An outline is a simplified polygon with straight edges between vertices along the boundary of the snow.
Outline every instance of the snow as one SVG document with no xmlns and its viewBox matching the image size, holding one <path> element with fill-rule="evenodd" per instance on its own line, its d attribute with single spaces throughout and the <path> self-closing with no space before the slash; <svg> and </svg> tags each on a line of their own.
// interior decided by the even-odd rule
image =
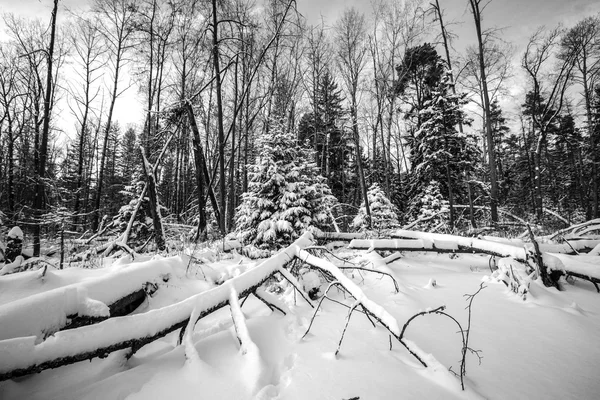
<svg viewBox="0 0 600 400">
<path fill-rule="evenodd" d="M 15 226 L 8 232 L 7 237 L 8 238 L 14 239 L 18 239 L 22 241 L 24 237 L 23 231 L 17 226 Z"/>
<path fill-rule="evenodd" d="M 392 236 L 404 238 L 409 238 L 427 240 L 435 242 L 442 242 L 444 246 L 449 246 L 453 243 L 459 246 L 470 247 L 505 256 L 509 256 L 521 260 L 525 260 L 527 257 L 527 251 L 522 246 L 501 242 L 497 242 L 467 237 L 463 237 L 444 234 L 440 234 L 423 232 L 406 230 L 397 230 Z"/>
<path fill-rule="evenodd" d="M 14 261 L 13 262 L 6 264 L 0 269 L 0 276 L 7 275 L 12 273 L 16 271 L 20 267 L 24 260 L 23 256 L 19 255 L 14 259 Z"/>
<path fill-rule="evenodd" d="M 109 319 L 97 324 L 59 332 L 39 343 L 34 333 L 23 334 L 20 338 L 0 340 L 0 374 L 14 369 L 25 368 L 46 362 L 56 358 L 73 356 L 137 338 L 151 337 L 188 318 L 195 307 L 199 307 L 204 311 L 209 310 L 224 302 L 229 298 L 231 287 L 241 292 L 250 287 L 264 280 L 275 271 L 290 260 L 297 246 L 311 244 L 311 233 L 306 233 L 291 246 L 255 267 L 230 280 L 228 285 L 218 286 L 174 304 L 140 314 Z M 8 302 L 6 314 L 0 314 L 1 321 L 8 320 L 8 326 L 12 323 L 15 327 L 4 328 L 9 334 L 2 334 L 10 338 L 13 331 L 26 332 L 32 328 L 29 324 L 40 330 L 40 335 L 49 326 L 54 327 L 57 322 L 63 322 L 69 314 L 65 309 L 77 304 L 79 297 L 73 296 L 73 287 L 61 288 L 64 294 L 70 294 L 64 308 L 52 313 L 50 319 L 37 322 L 38 315 L 27 317 L 28 313 L 38 312 L 30 303 L 41 306 L 40 298 L 35 296 L 32 302 L 28 297 L 13 307 Z M 118 289 L 108 285 L 108 279 L 104 279 L 106 293 L 108 298 L 116 298 L 110 292 Z M 33 321 L 28 324 L 19 323 L 18 318 Z M 155 264 L 162 265 L 167 260 L 156 260 Z M 41 300 L 48 299 L 48 293 L 42 293 Z M 53 303 L 49 302 L 46 308 L 52 308 Z M 15 308 L 19 308 L 20 313 L 15 312 Z M 97 285 L 89 287 L 97 289 Z"/>
<path fill-rule="evenodd" d="M 434 248 L 434 242 L 426 239 L 412 240 L 386 239 L 367 240 L 363 239 L 354 239 L 349 243 L 349 248 L 358 249 L 430 249 Z"/>
<path fill-rule="evenodd" d="M 600 347 L 594 345 L 600 326 L 600 303 L 593 285 L 579 280 L 561 282 L 562 291 L 544 287 L 539 280 L 532 280 L 527 298 L 523 301 L 503 284 L 489 278 L 488 257 L 466 254 L 451 258 L 446 254 L 406 252 L 401 259 L 387 260 L 373 252 L 339 249 L 338 256 L 372 261 L 375 269 L 386 268 L 404 287 L 403 293 L 395 294 L 386 277 L 362 271 L 362 276 L 334 268 L 336 262 L 312 256 L 300 248 L 312 244 L 309 234 L 279 254 L 261 262 L 236 257 L 205 262 L 201 267 L 227 277 L 220 286 L 199 279 L 203 276 L 188 270 L 187 256 L 143 261 L 169 264 L 173 275 L 170 281 L 132 315 L 110 319 L 99 324 L 58 332 L 39 344 L 34 336 L 0 340 L 0 370 L 28 361 L 139 334 L 149 334 L 176 320 L 192 320 L 213 303 L 232 300 L 245 286 L 268 275 L 296 255 L 332 272 L 349 287 L 354 298 L 332 289 L 329 296 L 350 306 L 358 300 L 386 321 L 396 320 L 396 331 L 415 313 L 445 304 L 447 312 L 466 325 L 464 293 L 474 293 L 483 279 L 487 286 L 473 301 L 470 346 L 482 352 L 481 366 L 474 355 L 467 355 L 466 391 L 460 391 L 460 380 L 447 370 L 459 371 L 461 339 L 452 320 L 432 314 L 415 319 L 405 333 L 405 344 L 428 363 L 426 369 L 393 338 L 391 351 L 388 331 L 379 324 L 375 328 L 363 314 L 355 311 L 348 325 L 340 353 L 334 357 L 349 309 L 324 300 L 307 337 L 301 339 L 315 310 L 303 301 L 293 302 L 293 290 L 278 292 L 263 287 L 258 294 L 287 311 L 287 315 L 272 311 L 252 295 L 233 312 L 227 306 L 187 326 L 182 345 L 178 346 L 178 330 L 149 344 L 127 359 L 124 351 L 17 379 L 0 382 L 0 399 L 133 399 L 276 399 L 285 400 L 328 399 L 495 399 L 579 399 L 596 398 L 600 388 L 596 372 L 600 367 Z M 0 302 L 8 306 L 10 294 L 23 299 L 58 288 L 79 287 L 84 283 L 142 263 L 120 262 L 98 270 L 48 271 L 42 283 L 38 270 L 0 277 Z M 597 256 L 551 254 L 557 265 L 599 265 Z M 245 338 L 255 353 L 241 351 L 232 317 L 243 320 Z M 18 323 L 22 324 L 36 312 L 29 310 Z M 507 258 L 499 260 L 499 266 L 511 260 Z M 0 333 L 6 326 L 0 317 Z M 519 266 L 513 259 L 513 269 Z"/>
<path fill-rule="evenodd" d="M 600 279 L 600 256 L 591 256 L 589 255 L 575 256 L 557 253 L 543 253 L 543 263 L 551 270 L 569 271 L 593 278 Z"/>
<path fill-rule="evenodd" d="M 0 320 L 5 321 L 5 326 L 0 331 L 0 340 L 21 336 L 35 336 L 40 340 L 62 328 L 68 323 L 68 318 L 73 316 L 94 317 L 109 317 L 108 306 L 123 297 L 141 289 L 146 282 L 164 283 L 173 272 L 173 265 L 182 262 L 178 256 L 168 259 L 160 259 L 139 263 L 114 266 L 101 276 L 39 293 L 4 304 L 0 306 Z M 72 269 L 52 271 L 48 274 L 58 277 L 71 274 Z M 21 323 L 25 315 L 32 316 Z"/>
</svg>

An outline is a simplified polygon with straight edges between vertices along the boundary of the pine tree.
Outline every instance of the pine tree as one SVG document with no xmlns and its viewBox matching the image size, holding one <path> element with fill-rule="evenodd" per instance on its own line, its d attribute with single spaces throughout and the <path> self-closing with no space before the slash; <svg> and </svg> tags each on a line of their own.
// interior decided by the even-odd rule
<svg viewBox="0 0 600 400">
<path fill-rule="evenodd" d="M 371 228 L 375 231 L 382 231 L 397 228 L 400 226 L 396 207 L 391 202 L 387 197 L 384 191 L 380 187 L 378 183 L 373 183 L 369 189 L 367 194 L 369 203 L 371 208 Z M 353 225 L 355 229 L 364 231 L 368 228 L 366 212 L 364 202 L 363 202 L 356 217 L 354 218 Z"/>
<path fill-rule="evenodd" d="M 460 120 L 463 124 L 469 123 L 461 107 L 466 103 L 464 94 L 454 94 L 451 90 L 450 76 L 446 73 L 435 88 L 431 90 L 431 99 L 424 101 L 424 108 L 419 112 L 421 124 L 411 141 L 410 159 L 412 167 L 408 192 L 411 197 L 424 192 L 424 187 L 428 182 L 437 181 L 440 185 L 441 194 L 450 201 L 450 206 L 457 201 L 466 201 L 467 189 L 462 183 L 465 178 L 473 175 L 478 157 L 478 151 L 473 137 L 468 134 L 458 132 L 456 128 Z M 454 222 L 451 214 L 451 225 Z"/>
<path fill-rule="evenodd" d="M 260 151 L 253 165 L 249 165 L 250 174 L 249 191 L 243 194 L 241 203 L 236 212 L 236 235 L 243 243 L 250 244 L 260 248 L 277 248 L 289 244 L 308 229 L 323 229 L 331 223 L 329 210 L 336 201 L 324 179 L 319 173 L 318 168 L 313 161 L 314 157 L 311 151 L 296 145 L 295 135 L 280 122 L 273 122 L 268 134 L 264 134 L 258 138 L 257 147 Z"/>
<path fill-rule="evenodd" d="M 343 106 L 343 97 L 340 89 L 328 70 L 320 80 L 317 89 L 313 108 L 317 113 L 312 112 L 302 115 L 298 129 L 298 135 L 300 143 L 309 146 L 314 149 L 316 162 L 321 172 L 326 179 L 334 195 L 342 201 L 346 201 L 352 185 L 349 183 L 348 174 L 350 170 L 350 160 L 354 150 L 350 136 L 341 127 L 345 113 Z"/>
<path fill-rule="evenodd" d="M 436 227 L 441 224 L 446 224 L 448 220 L 449 202 L 443 198 L 440 189 L 440 185 L 437 181 L 433 180 L 426 186 L 422 190 L 419 194 L 414 197 L 409 207 L 408 215 L 414 215 L 414 220 L 422 220 L 413 229 L 428 231 Z"/>
</svg>

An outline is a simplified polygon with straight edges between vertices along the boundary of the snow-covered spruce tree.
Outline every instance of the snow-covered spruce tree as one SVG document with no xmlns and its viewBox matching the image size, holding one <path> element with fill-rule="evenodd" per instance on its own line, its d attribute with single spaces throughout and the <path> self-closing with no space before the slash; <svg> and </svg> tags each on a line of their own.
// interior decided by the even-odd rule
<svg viewBox="0 0 600 400">
<path fill-rule="evenodd" d="M 380 185 L 374 182 L 369 189 L 367 194 L 371 213 L 371 228 L 375 231 L 380 231 L 397 228 L 400 226 L 396 208 L 387 197 L 384 191 L 378 186 Z M 354 218 L 353 227 L 358 230 L 366 230 L 368 226 L 367 216 L 364 202 L 363 202 L 356 217 Z"/>
<path fill-rule="evenodd" d="M 259 136 L 256 144 L 259 151 L 254 163 L 248 166 L 250 173 L 249 191 L 242 195 L 242 201 L 236 212 L 236 235 L 243 243 L 266 249 L 278 248 L 289 244 L 308 229 L 322 229 L 328 227 L 331 223 L 329 210 L 336 201 L 314 161 L 312 151 L 298 145 L 295 134 L 291 132 L 280 122 L 272 122 L 270 131 Z"/>
<path fill-rule="evenodd" d="M 413 215 L 415 220 L 422 220 L 411 229 L 428 231 L 436 227 L 441 224 L 447 224 L 449 215 L 449 202 L 443 198 L 440 188 L 440 184 L 434 180 L 424 187 L 421 193 L 414 197 L 409 206 L 408 214 Z"/>
</svg>

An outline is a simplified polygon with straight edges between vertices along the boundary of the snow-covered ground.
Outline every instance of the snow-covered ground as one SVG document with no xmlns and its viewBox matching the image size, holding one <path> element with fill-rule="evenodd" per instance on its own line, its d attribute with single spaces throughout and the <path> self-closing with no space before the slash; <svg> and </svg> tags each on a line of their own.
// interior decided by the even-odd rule
<svg viewBox="0 0 600 400">
<path fill-rule="evenodd" d="M 285 316 L 270 309 L 252 295 L 243 305 L 241 314 L 234 305 L 235 326 L 230 307 L 225 307 L 198 321 L 192 334 L 188 331 L 178 346 L 179 330 L 144 347 L 127 360 L 127 350 L 116 351 L 103 359 L 97 358 L 0 383 L 0 399 L 252 399 L 441 399 L 464 398 L 513 399 L 591 399 L 600 397 L 600 381 L 596 378 L 600 365 L 600 296 L 591 283 L 579 280 L 563 284 L 563 291 L 545 287 L 538 281 L 532 282 L 525 300 L 508 290 L 504 284 L 489 280 L 488 256 L 424 253 L 407 253 L 385 267 L 383 262 L 373 266 L 391 273 L 399 283 L 400 292 L 396 294 L 393 282 L 387 277 L 368 272 L 346 271 L 346 276 L 354 281 L 369 300 L 383 307 L 402 326 L 415 313 L 446 304 L 448 312 L 466 326 L 465 294 L 476 292 L 482 281 L 486 287 L 473 300 L 470 347 L 481 351 L 481 365 L 475 355 L 467 355 L 466 391 L 461 391 L 459 379 L 446 372 L 447 367 L 459 372 L 461 341 L 455 323 L 436 314 L 419 317 L 410 324 L 406 337 L 441 363 L 444 369 L 425 368 L 394 339 L 390 350 L 389 332 L 381 326 L 374 327 L 364 315 L 357 312 L 352 315 L 339 354 L 335 355 L 348 312 L 346 307 L 326 300 L 305 337 L 314 310 L 284 282 L 279 296 L 289 311 Z M 258 264 L 237 255 L 230 258 L 207 257 L 202 264 L 190 263 L 186 256 L 136 260 L 125 257 L 102 269 L 52 271 L 41 281 L 38 270 L 0 277 L 0 313 L 14 302 L 62 288 L 87 287 L 85 301 L 106 301 L 111 288 L 105 286 L 102 294 L 94 292 L 92 282 L 119 271 L 146 266 L 170 275 L 168 282 L 159 282 L 159 289 L 133 313 L 142 314 L 184 301 L 199 293 L 229 285 L 221 284 Z M 339 250 L 337 254 L 368 266 L 379 258 L 357 250 Z M 21 308 L 22 321 L 40 317 L 39 310 Z M 330 293 L 333 298 L 352 306 L 352 300 L 333 289 Z M 315 274 L 308 274 L 305 282 L 314 284 Z M 0 334 L 10 329 L 0 320 Z M 5 362 L 0 351 L 0 365 Z"/>
</svg>

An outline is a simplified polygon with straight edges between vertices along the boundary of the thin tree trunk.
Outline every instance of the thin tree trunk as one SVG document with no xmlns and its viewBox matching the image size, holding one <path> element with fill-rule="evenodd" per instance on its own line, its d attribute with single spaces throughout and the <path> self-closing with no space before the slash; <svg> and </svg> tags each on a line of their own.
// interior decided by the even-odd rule
<svg viewBox="0 0 600 400">
<path fill-rule="evenodd" d="M 222 89 L 219 60 L 218 29 L 217 4 L 216 0 L 212 0 L 212 10 L 213 14 L 212 23 L 213 66 L 215 75 L 217 104 L 217 116 L 219 168 L 219 203 L 221 212 L 218 222 L 222 234 L 225 235 L 226 231 L 225 222 L 226 196 L 225 173 L 225 158 L 224 154 L 225 150 L 224 129 L 223 122 Z"/>
<path fill-rule="evenodd" d="M 236 117 L 232 120 L 231 139 L 231 151 L 229 169 L 229 196 L 227 222 L 227 230 L 230 231 L 233 229 L 233 223 L 235 211 L 235 198 L 236 194 L 234 177 L 235 171 L 236 135 L 237 121 Z M 239 59 L 236 57 L 234 80 L 234 104 L 237 104 L 238 100 L 238 69 Z"/>
<path fill-rule="evenodd" d="M 497 205 L 498 193 L 496 171 L 496 164 L 494 155 L 495 154 L 491 121 L 490 103 L 487 83 L 483 39 L 481 25 L 481 16 L 479 6 L 480 0 L 469 0 L 474 18 L 477 35 L 479 52 L 479 63 L 482 88 L 483 88 L 484 106 L 485 125 L 486 131 L 487 150 L 488 154 L 491 186 L 490 195 L 490 205 L 492 222 L 498 222 L 498 216 Z"/>
<path fill-rule="evenodd" d="M 112 119 L 115 105 L 118 94 L 118 82 L 120 70 L 122 53 L 123 53 L 123 44 L 120 39 L 117 46 L 115 65 L 115 74 L 114 78 L 110 104 L 105 128 L 103 146 L 99 166 L 99 170 L 96 195 L 94 209 L 94 216 L 92 224 L 92 230 L 97 231 L 100 218 L 100 207 L 104 176 L 104 168 L 106 159 L 107 147 L 109 139 L 109 136 L 112 125 Z"/>
<path fill-rule="evenodd" d="M 149 197 L 152 218 L 153 222 L 155 242 L 158 250 L 161 251 L 165 250 L 166 246 L 164 231 L 158 198 L 156 183 L 156 178 L 153 169 L 146 156 L 143 146 L 140 146 L 140 148 L 142 159 L 142 165 L 146 176 L 148 197 Z"/>
<path fill-rule="evenodd" d="M 204 240 L 206 235 L 206 224 L 207 226 L 206 216 L 204 194 L 204 188 L 205 184 L 204 179 L 204 171 L 206 167 L 204 160 L 200 137 L 193 110 L 191 104 L 188 102 L 186 106 L 191 129 L 193 134 L 192 138 L 195 164 L 198 206 L 199 220 L 198 231 L 196 237 L 197 239 Z"/>
<path fill-rule="evenodd" d="M 363 200 L 365 204 L 365 210 L 367 217 L 367 226 L 370 227 L 371 225 L 371 214 L 370 209 L 365 178 L 363 169 L 359 135 L 358 128 L 357 108 L 355 95 L 353 95 L 352 102 L 352 126 L 354 139 L 356 147 L 357 164 L 360 186 L 362 193 Z"/>
<path fill-rule="evenodd" d="M 34 209 L 40 220 L 45 209 L 45 183 L 46 165 L 48 149 L 48 143 L 50 124 L 50 114 L 52 94 L 53 61 L 55 41 L 56 25 L 56 21 L 58 6 L 58 0 L 54 0 L 51 22 L 50 42 L 47 57 L 47 65 L 46 88 L 44 103 L 44 110 L 43 127 L 39 150 L 39 161 L 36 188 L 36 193 L 34 201 Z M 41 220 L 34 225 L 34 257 L 39 257 L 41 246 L 40 238 L 41 234 Z"/>
</svg>

